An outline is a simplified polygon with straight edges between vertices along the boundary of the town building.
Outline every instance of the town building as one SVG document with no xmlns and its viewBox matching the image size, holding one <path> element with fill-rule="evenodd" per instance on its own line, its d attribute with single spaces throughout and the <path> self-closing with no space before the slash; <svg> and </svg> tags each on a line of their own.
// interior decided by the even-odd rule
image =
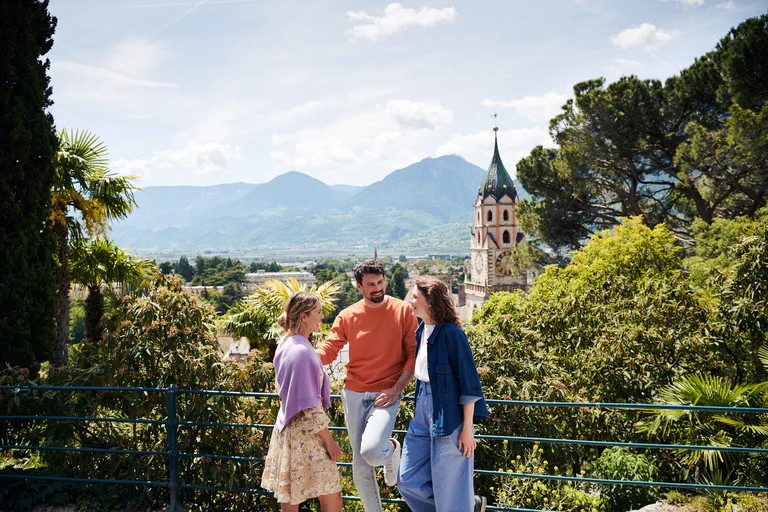
<svg viewBox="0 0 768 512">
<path fill-rule="evenodd" d="M 251 290 L 271 279 L 276 279 L 285 283 L 290 278 L 295 279 L 300 285 L 305 284 L 311 286 L 316 283 L 315 277 L 312 273 L 304 271 L 292 272 L 267 272 L 263 270 L 258 270 L 256 273 L 245 273 L 246 283 L 246 289 Z"/>
<path fill-rule="evenodd" d="M 494 127 L 494 151 L 491 163 L 480 184 L 475 202 L 470 245 L 470 273 L 463 284 L 463 294 L 466 306 L 469 314 L 473 308 L 479 307 L 493 293 L 501 291 L 512 291 L 516 289 L 527 289 L 527 275 L 515 262 L 514 250 L 519 245 L 525 243 L 525 237 L 517 223 L 516 210 L 518 195 L 513 181 L 502 163 L 498 147 L 498 127 Z"/>
</svg>

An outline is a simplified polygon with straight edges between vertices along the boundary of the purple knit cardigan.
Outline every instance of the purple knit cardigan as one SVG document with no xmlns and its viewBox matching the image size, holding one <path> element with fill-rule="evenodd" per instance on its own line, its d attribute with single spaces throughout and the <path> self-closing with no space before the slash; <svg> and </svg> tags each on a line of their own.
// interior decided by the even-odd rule
<svg viewBox="0 0 768 512">
<path fill-rule="evenodd" d="M 324 408 L 330 407 L 330 385 L 328 376 L 322 369 L 321 361 L 310 343 L 305 337 L 298 335 L 286 336 L 278 346 L 274 360 L 275 371 L 281 402 L 275 425 L 278 430 L 282 431 L 292 417 L 302 410 L 316 406 L 320 397 Z M 319 384 L 318 372 L 323 371 L 323 378 L 322 389 Z"/>
</svg>

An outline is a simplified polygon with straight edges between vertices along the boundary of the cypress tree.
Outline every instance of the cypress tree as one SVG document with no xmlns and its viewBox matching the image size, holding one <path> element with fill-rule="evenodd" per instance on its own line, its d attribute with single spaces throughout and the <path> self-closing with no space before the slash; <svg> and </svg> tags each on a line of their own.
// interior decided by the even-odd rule
<svg viewBox="0 0 768 512">
<path fill-rule="evenodd" d="M 41 58 L 52 48 L 56 19 L 48 13 L 48 1 L 22 0 L 4 0 L 0 5 L 0 368 L 7 363 L 36 370 L 41 362 L 49 359 L 52 355 L 55 326 L 55 288 L 53 279 L 55 242 L 46 222 L 51 210 L 51 192 L 54 176 L 54 160 L 57 148 L 53 119 L 47 108 L 51 105 L 48 71 L 50 62 Z"/>
</svg>

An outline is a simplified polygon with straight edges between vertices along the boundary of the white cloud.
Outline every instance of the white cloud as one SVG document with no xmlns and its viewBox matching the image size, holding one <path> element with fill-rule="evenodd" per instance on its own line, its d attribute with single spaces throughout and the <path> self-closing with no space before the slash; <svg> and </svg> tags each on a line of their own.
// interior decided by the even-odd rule
<svg viewBox="0 0 768 512">
<path fill-rule="evenodd" d="M 96 57 L 90 58 L 88 63 L 64 59 L 51 59 L 51 75 L 56 86 L 54 92 L 55 101 L 80 104 L 79 111 L 89 111 L 97 109 L 103 112 L 118 113 L 127 119 L 155 119 L 163 116 L 161 112 L 173 111 L 175 113 L 189 111 L 189 105 L 180 106 L 186 102 L 177 91 L 178 87 L 176 83 L 157 80 L 152 77 L 152 71 L 158 68 L 165 62 L 166 54 L 158 45 L 154 45 L 144 40 L 129 38 L 119 42 L 102 54 L 101 58 Z"/>
<path fill-rule="evenodd" d="M 510 173 L 514 174 L 513 170 L 517 162 L 524 157 L 529 155 L 531 150 L 536 146 L 555 147 L 546 127 L 535 127 L 507 131 L 499 131 L 499 147 L 500 155 L 505 166 Z M 438 147 L 434 154 L 440 156 L 447 154 L 458 154 L 467 160 L 483 167 L 487 166 L 490 162 L 493 148 L 493 136 L 491 131 L 483 131 L 473 134 L 466 135 L 456 134 L 452 135 L 448 142 Z"/>
<path fill-rule="evenodd" d="M 705 3 L 705 0 L 676 0 L 680 3 L 686 7 L 695 8 L 701 6 Z"/>
<path fill-rule="evenodd" d="M 729 0 L 729 1 L 717 4 L 716 6 L 717 8 L 726 10 L 731 11 L 735 11 L 739 9 L 737 7 L 732 0 Z"/>
<path fill-rule="evenodd" d="M 639 61 L 628 59 L 619 58 L 613 60 L 614 64 L 620 68 L 637 68 L 642 65 Z"/>
<path fill-rule="evenodd" d="M 366 105 L 377 101 L 391 92 L 386 88 L 373 87 L 343 95 L 333 95 L 321 98 L 309 100 L 286 109 L 279 110 L 272 113 L 269 118 L 270 122 L 275 123 L 287 123 L 317 115 L 324 112 L 333 111 L 350 110 L 358 108 L 362 105 Z"/>
<path fill-rule="evenodd" d="M 389 100 L 386 105 L 386 111 L 402 128 L 424 129 L 433 130 L 451 122 L 453 118 L 452 112 L 439 104 L 419 102 L 408 100 Z"/>
<path fill-rule="evenodd" d="M 166 62 L 166 53 L 159 44 L 154 43 L 146 39 L 132 37 L 123 40 L 116 44 L 112 49 L 106 61 L 108 67 L 113 70 L 134 77 L 146 77 L 150 72 Z"/>
<path fill-rule="evenodd" d="M 313 115 L 333 107 L 337 102 L 330 98 L 325 99 L 308 101 L 294 106 L 287 110 L 280 111 L 275 113 L 270 117 L 270 121 L 276 123 L 285 123 L 292 122 L 298 119 Z"/>
<path fill-rule="evenodd" d="M 517 114 L 530 120 L 537 121 L 548 120 L 561 113 L 561 107 L 569 97 L 552 92 L 548 92 L 541 96 L 527 96 L 520 99 L 508 101 L 484 99 L 482 105 L 495 108 L 513 108 Z"/>
<path fill-rule="evenodd" d="M 121 175 L 136 175 L 142 178 L 153 178 L 160 174 L 186 172 L 191 171 L 196 175 L 219 174 L 226 174 L 228 168 L 232 162 L 242 160 L 239 147 L 215 142 L 200 144 L 191 144 L 179 149 L 164 150 L 155 152 L 147 159 L 121 159 L 111 163 L 111 167 Z"/>
<path fill-rule="evenodd" d="M 638 61 L 629 59 L 617 58 L 618 59 L 613 59 L 612 64 L 605 67 L 609 70 L 622 75 L 627 75 L 636 73 L 640 69 L 642 68 L 642 63 Z"/>
<path fill-rule="evenodd" d="M 453 7 L 439 9 L 424 7 L 418 10 L 404 7 L 398 3 L 391 3 L 385 9 L 383 15 L 379 16 L 372 15 L 363 11 L 357 12 L 347 11 L 349 21 L 363 23 L 354 26 L 347 32 L 351 40 L 364 39 L 375 41 L 394 34 L 406 28 L 414 26 L 423 27 L 432 27 L 442 23 L 449 23 L 455 21 L 456 11 Z"/>
<path fill-rule="evenodd" d="M 275 164 L 273 172 L 277 174 L 290 170 L 308 172 L 327 183 L 368 184 L 382 178 L 394 169 L 408 165 L 423 158 L 430 153 L 440 128 L 452 120 L 453 113 L 438 103 L 407 100 L 391 100 L 366 109 L 358 109 L 352 114 L 339 116 L 336 121 L 320 126 L 309 126 L 292 133 L 274 133 L 270 139 L 272 150 L 269 155 Z"/>
<path fill-rule="evenodd" d="M 110 83 L 115 86 L 129 86 L 155 88 L 173 88 L 177 87 L 175 83 L 152 81 L 134 77 L 121 72 L 110 69 L 95 66 L 66 60 L 57 60 L 52 62 L 52 66 L 53 70 L 78 75 L 87 83 L 91 84 L 95 83 L 103 85 L 106 83 Z"/>
<path fill-rule="evenodd" d="M 611 37 L 611 43 L 624 49 L 637 48 L 648 50 L 652 50 L 661 46 L 673 38 L 675 34 L 656 27 L 654 24 L 644 23 L 636 27 L 626 29 L 618 34 Z"/>
</svg>

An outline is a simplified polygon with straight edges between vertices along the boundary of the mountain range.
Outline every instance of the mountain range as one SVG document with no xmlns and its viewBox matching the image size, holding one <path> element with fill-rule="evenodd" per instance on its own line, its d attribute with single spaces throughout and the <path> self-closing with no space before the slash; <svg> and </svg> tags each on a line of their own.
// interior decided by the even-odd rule
<svg viewBox="0 0 768 512">
<path fill-rule="evenodd" d="M 140 253 L 236 250 L 283 247 L 336 247 L 374 244 L 382 248 L 393 244 L 403 247 L 436 247 L 460 243 L 468 237 L 468 226 L 471 222 L 473 204 L 485 170 L 457 156 L 449 155 L 436 158 L 429 158 L 392 172 L 383 179 L 367 186 L 330 185 L 300 172 L 291 171 L 262 184 L 235 183 L 210 186 L 167 186 L 149 187 L 136 193 L 137 207 L 129 217 L 113 226 L 112 236 L 119 245 Z M 518 187 L 521 197 L 528 195 Z"/>
</svg>

